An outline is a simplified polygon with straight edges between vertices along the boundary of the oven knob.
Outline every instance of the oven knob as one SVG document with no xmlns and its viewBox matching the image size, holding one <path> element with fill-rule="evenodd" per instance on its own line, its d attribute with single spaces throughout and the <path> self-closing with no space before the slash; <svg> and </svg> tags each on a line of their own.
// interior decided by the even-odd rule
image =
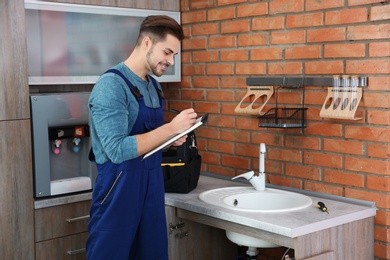
<svg viewBox="0 0 390 260">
<path fill-rule="evenodd" d="M 73 148 L 73 151 L 77 153 L 78 151 L 79 153 L 80 147 L 79 149 L 79 145 L 81 141 L 81 139 L 79 138 L 74 138 L 72 141 L 73 145 L 72 150 Z"/>
<path fill-rule="evenodd" d="M 81 141 L 81 139 L 79 138 L 74 138 L 72 142 L 73 142 L 74 145 L 78 146 Z"/>
</svg>

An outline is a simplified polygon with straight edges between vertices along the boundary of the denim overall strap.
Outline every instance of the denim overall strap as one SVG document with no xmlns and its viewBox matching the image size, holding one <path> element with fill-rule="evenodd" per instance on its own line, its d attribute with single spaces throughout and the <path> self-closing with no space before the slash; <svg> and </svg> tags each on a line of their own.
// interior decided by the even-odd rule
<svg viewBox="0 0 390 260">
<path fill-rule="evenodd" d="M 90 213 L 91 217 L 88 227 L 89 233 L 87 244 L 87 259 L 125 259 L 138 260 L 149 259 L 168 260 L 167 250 L 168 246 L 166 228 L 164 190 L 164 182 L 161 165 L 161 151 L 143 160 L 141 156 L 116 165 L 110 161 L 103 164 L 97 164 L 98 174 L 93 192 L 93 202 Z M 134 126 L 129 135 L 141 134 L 153 130 L 163 124 L 163 113 L 164 99 L 160 95 L 160 108 L 152 108 L 145 106 L 143 95 L 137 96 L 133 90 L 137 88 L 125 77 L 115 71 L 108 71 L 118 74 L 123 78 L 138 100 L 139 106 L 139 112 Z M 157 84 L 153 82 L 157 90 Z"/>
</svg>

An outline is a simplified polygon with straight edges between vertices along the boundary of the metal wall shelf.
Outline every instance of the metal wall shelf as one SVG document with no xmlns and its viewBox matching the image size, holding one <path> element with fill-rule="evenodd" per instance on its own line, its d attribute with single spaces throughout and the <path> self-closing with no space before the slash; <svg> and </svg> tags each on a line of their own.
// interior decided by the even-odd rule
<svg viewBox="0 0 390 260">
<path fill-rule="evenodd" d="M 332 87 L 334 81 L 333 77 L 251 77 L 246 79 L 246 84 L 249 86 L 279 86 L 286 87 L 299 88 L 305 86 L 325 86 Z M 367 87 L 367 77 L 359 77 L 359 87 Z"/>
</svg>

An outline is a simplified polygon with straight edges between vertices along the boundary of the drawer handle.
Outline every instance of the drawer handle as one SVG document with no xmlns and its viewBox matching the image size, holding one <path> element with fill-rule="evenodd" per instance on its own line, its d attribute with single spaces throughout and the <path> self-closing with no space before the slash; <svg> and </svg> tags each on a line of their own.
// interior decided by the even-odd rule
<svg viewBox="0 0 390 260">
<path fill-rule="evenodd" d="M 71 223 L 84 220 L 87 219 L 91 218 L 90 217 L 90 215 L 86 215 L 84 216 L 73 218 L 66 219 L 67 222 L 70 223 Z"/>
<path fill-rule="evenodd" d="M 79 248 L 81 249 L 71 250 L 67 251 L 67 254 L 70 255 L 75 255 L 80 254 L 86 252 L 86 249 L 84 248 Z"/>
</svg>

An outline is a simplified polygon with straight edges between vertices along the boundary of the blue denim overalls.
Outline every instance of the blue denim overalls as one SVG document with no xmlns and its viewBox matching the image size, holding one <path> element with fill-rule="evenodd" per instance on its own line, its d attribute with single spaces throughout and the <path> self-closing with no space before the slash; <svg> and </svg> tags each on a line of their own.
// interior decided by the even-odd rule
<svg viewBox="0 0 390 260">
<path fill-rule="evenodd" d="M 136 260 L 152 259 L 157 260 L 168 260 L 168 250 L 164 194 L 164 183 L 161 165 L 161 151 L 143 160 L 141 156 L 116 165 L 110 161 L 103 164 L 97 164 L 98 174 L 93 192 L 93 201 L 90 212 L 91 219 L 88 225 L 89 235 L 87 242 L 87 256 L 88 260 L 108 259 L 123 260 L 127 259 Z M 163 111 L 164 101 L 161 91 L 157 88 L 155 80 L 150 77 L 160 96 L 160 108 L 154 108 L 146 107 L 142 96 L 136 88 L 117 70 L 106 71 L 116 73 L 124 79 L 139 103 L 139 114 L 130 135 L 142 134 L 163 125 Z"/>
</svg>

